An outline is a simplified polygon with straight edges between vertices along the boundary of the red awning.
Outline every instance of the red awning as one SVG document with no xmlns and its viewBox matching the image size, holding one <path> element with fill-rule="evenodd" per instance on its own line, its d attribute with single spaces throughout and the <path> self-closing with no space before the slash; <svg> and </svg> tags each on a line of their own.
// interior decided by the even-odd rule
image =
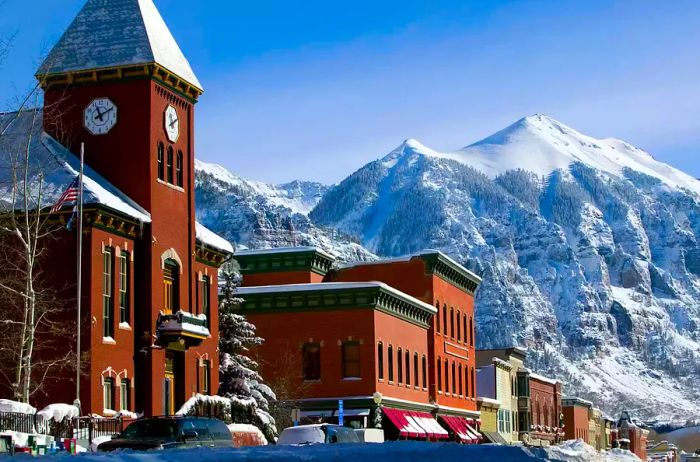
<svg viewBox="0 0 700 462">
<path fill-rule="evenodd" d="M 455 436 L 460 442 L 469 444 L 476 442 L 466 429 L 464 423 L 460 417 L 450 416 L 441 416 L 441 418 L 450 429 Z"/>
<path fill-rule="evenodd" d="M 438 422 L 432 415 L 426 412 L 411 412 L 416 422 L 424 428 L 426 429 L 426 433 L 432 438 L 439 439 L 449 439 L 449 434 Z"/>
<path fill-rule="evenodd" d="M 424 412 L 402 410 L 385 407 L 383 409 L 384 413 L 396 428 L 399 430 L 400 436 L 408 438 L 423 438 L 448 439 L 449 435 L 447 431 L 441 427 L 431 414 Z"/>
<path fill-rule="evenodd" d="M 383 409 L 384 413 L 399 431 L 400 436 L 408 438 L 417 438 L 422 437 L 427 438 L 428 436 L 423 429 L 407 419 L 407 411 L 384 407 Z"/>
</svg>

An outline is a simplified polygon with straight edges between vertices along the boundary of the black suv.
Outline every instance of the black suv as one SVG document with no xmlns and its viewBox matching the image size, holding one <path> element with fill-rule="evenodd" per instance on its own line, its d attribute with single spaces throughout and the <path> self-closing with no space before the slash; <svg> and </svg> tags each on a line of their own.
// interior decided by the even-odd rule
<svg viewBox="0 0 700 462">
<path fill-rule="evenodd" d="M 148 450 L 159 449 L 205 447 L 233 447 L 232 435 L 225 423 L 217 419 L 211 418 L 168 416 L 170 417 L 143 418 L 131 423 L 118 437 L 98 445 L 98 451 L 113 451 L 119 449 Z"/>
</svg>

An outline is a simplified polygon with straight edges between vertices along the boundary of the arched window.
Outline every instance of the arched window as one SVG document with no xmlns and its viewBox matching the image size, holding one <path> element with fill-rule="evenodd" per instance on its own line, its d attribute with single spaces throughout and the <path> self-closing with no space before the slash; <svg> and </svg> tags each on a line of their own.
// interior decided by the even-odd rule
<svg viewBox="0 0 700 462">
<path fill-rule="evenodd" d="M 452 363 L 452 395 L 456 394 L 457 390 L 456 384 L 457 384 L 456 370 L 456 366 L 454 360 Z"/>
<path fill-rule="evenodd" d="M 458 368 L 458 376 L 459 380 L 458 387 L 458 393 L 461 397 L 463 394 L 463 369 L 461 363 Z"/>
<path fill-rule="evenodd" d="M 436 330 L 437 333 L 440 333 L 441 328 L 440 323 L 440 305 L 439 301 L 438 301 L 435 306 L 437 311 L 436 312 L 435 316 Z"/>
<path fill-rule="evenodd" d="M 469 395 L 470 388 L 469 371 L 469 367 L 465 366 L 464 370 L 465 386 L 465 397 L 467 398 L 471 397 Z"/>
<path fill-rule="evenodd" d="M 168 147 L 167 154 L 167 163 L 166 167 L 167 171 L 167 182 L 171 184 L 173 184 L 173 172 L 174 152 L 172 147 Z"/>
<path fill-rule="evenodd" d="M 394 365 L 393 346 L 389 345 L 387 350 L 388 366 L 388 379 L 390 383 L 393 383 L 394 379 Z"/>
<path fill-rule="evenodd" d="M 455 328 L 454 309 L 452 308 L 450 308 L 450 337 L 454 339 L 455 335 Z"/>
<path fill-rule="evenodd" d="M 397 383 L 401 384 L 402 382 L 403 384 L 403 365 L 402 350 L 400 347 L 397 351 L 397 362 L 398 372 Z"/>
<path fill-rule="evenodd" d="M 171 314 L 179 310 L 179 265 L 174 259 L 167 259 L 165 262 L 163 271 L 164 291 L 164 304 L 163 311 L 167 314 Z"/>
<path fill-rule="evenodd" d="M 474 347 L 474 336 L 473 323 L 473 319 L 470 315 L 469 322 L 469 330 L 470 342 L 470 346 Z"/>
<path fill-rule="evenodd" d="M 414 363 L 413 367 L 414 381 L 414 386 L 417 387 L 419 386 L 419 363 L 418 352 L 414 353 Z"/>
<path fill-rule="evenodd" d="M 437 363 L 437 383 L 438 391 L 443 391 L 442 372 L 441 362 L 441 358 L 439 357 L 438 356 Z"/>
<path fill-rule="evenodd" d="M 106 247 L 103 252 L 103 275 L 102 282 L 103 288 L 102 295 L 103 333 L 103 337 L 114 338 L 114 310 L 113 287 L 114 255 L 114 249 L 110 247 Z"/>
<path fill-rule="evenodd" d="M 468 325 L 467 316 L 465 313 L 463 316 L 463 324 L 464 338 L 464 342 L 466 345 L 469 341 L 470 335 L 469 337 Z"/>
<path fill-rule="evenodd" d="M 165 170 L 164 161 L 165 163 L 164 154 L 164 147 L 163 143 L 158 143 L 157 150 L 157 171 L 158 179 L 162 181 L 165 179 Z"/>
<path fill-rule="evenodd" d="M 461 316 L 461 314 L 459 310 L 458 309 L 456 318 L 457 326 L 457 340 L 460 341 L 462 340 L 461 335 L 461 325 L 462 323 L 460 322 Z"/>
<path fill-rule="evenodd" d="M 378 378 L 380 381 L 384 379 L 384 352 L 383 343 L 378 341 L 377 352 L 378 375 Z"/>
<path fill-rule="evenodd" d="M 448 332 L 447 321 L 447 306 L 443 304 L 442 319 L 443 320 L 442 327 L 442 332 L 445 336 Z"/>
<path fill-rule="evenodd" d="M 184 167 L 183 160 L 183 153 L 180 151 L 177 152 L 176 165 L 176 181 L 177 186 L 182 187 L 183 187 L 183 171 Z"/>
<path fill-rule="evenodd" d="M 405 383 L 407 386 L 411 384 L 411 380 L 410 361 L 410 353 L 407 349 L 405 352 Z"/>
<path fill-rule="evenodd" d="M 445 359 L 444 364 L 445 385 L 444 389 L 445 393 L 449 393 L 450 388 L 449 385 L 449 364 L 447 359 Z"/>
<path fill-rule="evenodd" d="M 423 389 L 427 389 L 427 360 L 425 355 L 423 355 L 422 358 L 422 387 Z"/>
</svg>

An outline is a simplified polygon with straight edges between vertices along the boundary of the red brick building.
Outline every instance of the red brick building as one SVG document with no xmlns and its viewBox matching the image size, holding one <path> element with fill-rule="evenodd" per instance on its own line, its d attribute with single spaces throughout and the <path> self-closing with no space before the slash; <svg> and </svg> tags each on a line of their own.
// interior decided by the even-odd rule
<svg viewBox="0 0 700 462">
<path fill-rule="evenodd" d="M 439 252 L 428 252 L 403 259 L 333 269 L 334 257 L 312 247 L 237 252 L 235 256 L 241 267 L 244 282 L 239 294 L 246 300 L 241 309 L 267 341 L 259 350 L 264 376 L 273 379 L 282 368 L 281 363 L 296 362 L 292 378 L 303 392 L 299 403 L 305 416 L 337 418 L 339 400 L 343 400 L 346 419 L 355 419 L 358 425 L 372 425 L 375 412 L 373 398 L 381 394 L 386 427 L 390 436 L 440 439 L 449 436 L 469 443 L 476 439 L 474 428 L 478 417 L 475 398 L 473 294 L 480 281 L 478 277 Z M 448 432 L 440 432 L 434 417 L 438 417 Z"/>
<path fill-rule="evenodd" d="M 564 425 L 565 438 L 568 440 L 574 440 L 581 439 L 588 443 L 589 441 L 589 414 L 593 406 L 591 402 L 577 398 L 565 398 L 562 403 L 563 407 L 562 409 Z"/>
<path fill-rule="evenodd" d="M 231 245 L 195 222 L 194 191 L 194 137 L 195 105 L 203 89 L 151 0 L 88 0 L 36 74 L 44 91 L 43 132 L 33 147 L 36 155 L 56 160 L 60 172 L 54 172 L 55 190 L 60 194 L 77 175 L 80 144 L 85 143 L 85 204 L 83 247 L 82 354 L 86 371 L 80 384 L 83 414 L 127 410 L 156 415 L 172 413 L 194 393 L 216 393 L 218 381 L 217 269 L 232 251 Z M 76 287 L 76 232 L 64 230 L 52 250 L 63 264 L 52 266 L 51 278 L 63 287 Z M 76 394 L 72 373 L 68 373 L 45 394 L 37 397 L 36 406 L 52 402 L 73 402 Z M 67 221 L 73 207 L 70 203 L 57 216 L 59 221 Z"/>
<path fill-rule="evenodd" d="M 553 444 L 559 442 L 563 434 L 561 427 L 562 413 L 562 390 L 560 381 L 532 373 L 529 373 L 530 416 L 531 420 L 531 425 L 529 435 L 530 442 L 544 444 Z"/>
</svg>

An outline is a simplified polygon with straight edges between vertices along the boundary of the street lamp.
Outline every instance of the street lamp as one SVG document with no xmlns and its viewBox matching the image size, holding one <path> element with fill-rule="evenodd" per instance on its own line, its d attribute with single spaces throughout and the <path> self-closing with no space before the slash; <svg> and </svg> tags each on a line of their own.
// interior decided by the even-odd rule
<svg viewBox="0 0 700 462">
<path fill-rule="evenodd" d="M 383 397 L 383 395 L 379 392 L 375 392 L 373 395 L 373 399 L 374 403 L 378 406 L 381 404 Z"/>
</svg>

